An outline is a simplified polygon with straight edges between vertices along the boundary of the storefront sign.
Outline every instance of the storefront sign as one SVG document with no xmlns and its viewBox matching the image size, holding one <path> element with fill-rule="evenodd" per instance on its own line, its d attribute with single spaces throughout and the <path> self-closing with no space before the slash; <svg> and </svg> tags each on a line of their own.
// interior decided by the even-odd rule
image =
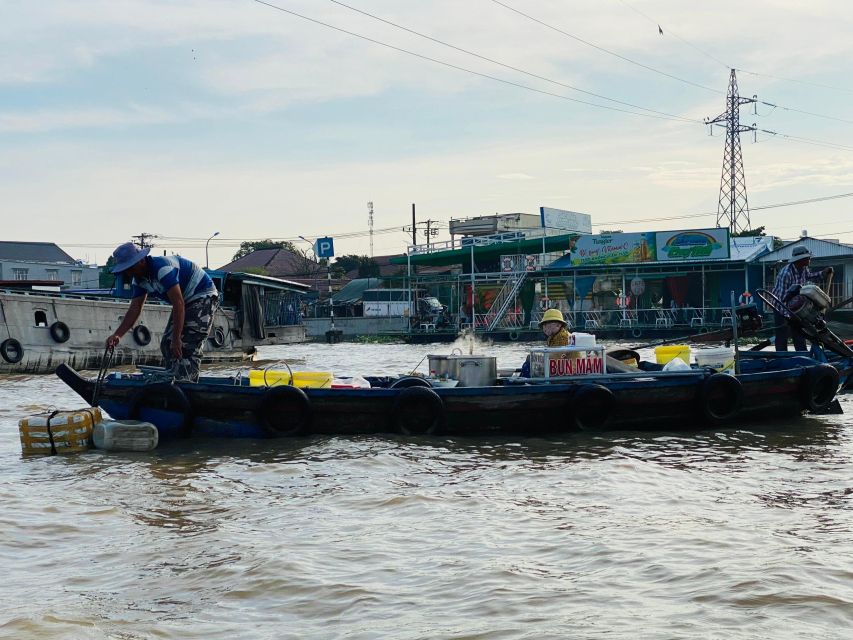
<svg viewBox="0 0 853 640">
<path fill-rule="evenodd" d="M 699 230 L 656 232 L 657 260 L 661 261 L 707 259 L 726 259 L 730 258 L 729 233 L 728 228 L 716 228 Z"/>
<path fill-rule="evenodd" d="M 592 234 L 591 216 L 587 214 L 547 207 L 540 207 L 540 215 L 542 227 L 548 229 L 576 232 L 584 234 Z"/>
<path fill-rule="evenodd" d="M 647 233 L 622 233 L 580 236 L 571 254 L 571 266 L 603 265 L 625 263 L 637 263 L 655 261 L 655 235 L 652 231 Z"/>
</svg>

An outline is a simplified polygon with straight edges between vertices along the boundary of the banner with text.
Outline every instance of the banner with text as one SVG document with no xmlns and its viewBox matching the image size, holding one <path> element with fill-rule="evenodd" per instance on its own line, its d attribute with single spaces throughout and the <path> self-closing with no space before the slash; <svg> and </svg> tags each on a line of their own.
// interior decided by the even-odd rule
<svg viewBox="0 0 853 640">
<path fill-rule="evenodd" d="M 696 230 L 656 232 L 657 261 L 686 260 L 721 259 L 730 259 L 729 228 L 713 228 Z"/>
<path fill-rule="evenodd" d="M 579 236 L 571 254 L 571 266 L 602 265 L 628 263 L 637 263 L 655 261 L 655 232 L 643 232 L 641 233 L 622 233 Z"/>
</svg>

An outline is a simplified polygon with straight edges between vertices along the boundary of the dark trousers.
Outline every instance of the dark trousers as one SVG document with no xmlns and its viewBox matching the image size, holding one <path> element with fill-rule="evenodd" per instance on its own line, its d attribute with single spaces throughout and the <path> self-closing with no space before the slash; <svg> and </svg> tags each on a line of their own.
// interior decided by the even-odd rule
<svg viewBox="0 0 853 640">
<path fill-rule="evenodd" d="M 787 319 L 778 313 L 774 311 L 775 339 L 775 347 L 776 351 L 788 351 L 788 342 L 789 334 L 793 341 L 794 347 L 796 351 L 807 351 L 805 336 L 793 330 L 789 327 Z"/>
<path fill-rule="evenodd" d="M 198 381 L 199 373 L 205 340 L 209 336 L 218 302 L 218 298 L 213 295 L 195 300 L 185 305 L 185 314 L 184 325 L 181 337 L 182 349 L 182 359 L 176 362 L 171 356 L 171 345 L 173 330 L 173 324 L 171 314 L 160 343 L 161 351 L 165 360 L 165 368 L 175 368 L 176 377 L 183 380 Z"/>
</svg>

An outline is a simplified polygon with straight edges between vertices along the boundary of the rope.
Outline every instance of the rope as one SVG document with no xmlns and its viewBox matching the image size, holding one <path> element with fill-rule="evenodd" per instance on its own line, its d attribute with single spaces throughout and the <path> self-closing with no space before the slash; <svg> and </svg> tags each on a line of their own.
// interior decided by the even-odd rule
<svg viewBox="0 0 853 640">
<path fill-rule="evenodd" d="M 51 455 L 57 455 L 57 450 L 55 444 L 50 422 L 59 412 L 58 410 L 54 410 L 48 417 L 46 423 L 46 428 L 50 444 L 51 450 Z"/>
<path fill-rule="evenodd" d="M 92 400 L 91 404 L 94 408 L 97 404 L 100 392 L 108 372 L 113 360 L 115 347 L 108 344 L 102 357 L 99 372 L 94 387 Z"/>
</svg>

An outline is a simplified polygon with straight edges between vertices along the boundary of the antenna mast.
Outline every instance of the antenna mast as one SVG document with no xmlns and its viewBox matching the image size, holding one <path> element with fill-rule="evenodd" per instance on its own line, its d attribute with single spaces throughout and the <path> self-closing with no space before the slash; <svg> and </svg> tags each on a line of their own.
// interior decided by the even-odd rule
<svg viewBox="0 0 853 640">
<path fill-rule="evenodd" d="M 741 105 L 757 103 L 757 97 L 745 98 L 739 96 L 735 69 L 731 69 L 727 100 L 726 112 L 713 119 L 704 121 L 713 129 L 714 125 L 725 127 L 726 135 L 716 227 L 728 226 L 731 235 L 751 228 L 740 138 L 740 132 L 756 132 L 755 123 L 751 126 L 741 125 L 739 119 Z"/>
<path fill-rule="evenodd" d="M 370 255 L 371 259 L 374 255 L 373 238 L 373 227 L 374 206 L 372 201 L 367 203 L 369 222 L 369 227 L 370 249 Z"/>
</svg>

